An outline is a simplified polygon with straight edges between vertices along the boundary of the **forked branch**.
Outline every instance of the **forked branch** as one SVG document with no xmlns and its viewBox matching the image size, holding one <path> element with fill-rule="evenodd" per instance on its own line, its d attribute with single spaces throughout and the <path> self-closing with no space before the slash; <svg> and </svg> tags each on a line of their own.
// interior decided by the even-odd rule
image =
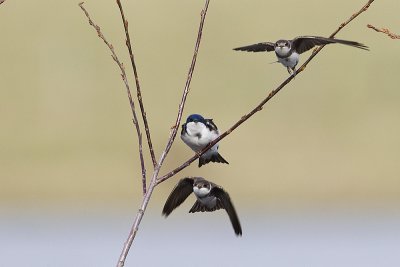
<svg viewBox="0 0 400 267">
<path fill-rule="evenodd" d="M 123 267 L 124 265 L 131 246 L 135 238 L 146 209 L 149 202 L 154 189 L 157 184 L 157 179 L 159 172 L 168 153 L 175 139 L 180 123 L 187 96 L 189 92 L 192 76 L 195 68 L 196 62 L 201 40 L 204 23 L 206 16 L 210 0 L 206 0 L 205 5 L 201 13 L 201 17 L 196 42 L 192 59 L 184 89 L 181 102 L 178 109 L 178 113 L 176 121 L 171 133 L 166 147 L 162 153 L 160 159 L 155 168 L 148 190 L 144 196 L 143 195 L 142 203 L 138 212 L 137 213 L 129 234 L 127 239 L 124 244 L 122 251 L 117 264 L 117 267 Z"/>
<path fill-rule="evenodd" d="M 123 63 L 119 59 L 115 52 L 114 48 L 111 43 L 109 43 L 101 31 L 100 27 L 94 23 L 86 9 L 83 7 L 84 2 L 80 2 L 79 5 L 89 21 L 89 24 L 97 31 L 98 37 L 102 39 L 109 49 L 111 53 L 113 59 L 116 63 L 120 69 L 121 73 L 121 77 L 125 85 L 130 105 L 132 113 L 132 120 L 136 130 L 137 134 L 138 141 L 139 147 L 139 155 L 141 164 L 142 176 L 142 186 L 143 194 L 147 193 L 146 192 L 146 171 L 143 154 L 142 141 L 142 136 L 135 109 L 135 106 L 132 98 L 130 89 L 125 70 Z"/>
<path fill-rule="evenodd" d="M 198 33 L 192 60 L 183 92 L 181 101 L 179 105 L 177 117 L 166 146 L 161 155 L 158 163 L 153 159 L 154 153 L 152 155 L 154 170 L 149 186 L 143 197 L 141 205 L 137 213 L 133 224 L 118 261 L 117 266 L 120 267 L 124 266 L 128 254 L 137 232 L 155 187 L 159 184 L 173 176 L 188 166 L 195 160 L 207 151 L 215 144 L 224 138 L 259 111 L 261 111 L 265 104 L 277 94 L 284 87 L 293 80 L 294 76 L 291 76 L 286 79 L 276 88 L 270 92 L 266 98 L 259 103 L 256 107 L 246 114 L 231 127 L 212 142 L 205 148 L 178 167 L 163 176 L 159 177 L 159 172 L 175 140 L 181 121 L 184 108 L 188 94 L 190 90 L 190 85 L 195 67 L 201 39 L 205 19 L 210 1 L 206 0 L 205 5 L 202 11 Z M 146 130 L 150 151 L 152 151 L 152 146 L 150 136 L 150 131 L 147 124 L 147 121 L 143 106 L 138 78 L 128 31 L 128 24 L 125 18 L 120 0 L 116 0 L 119 7 L 124 25 L 126 37 L 126 42 L 130 55 L 135 77 L 138 94 L 138 99 L 141 106 L 141 110 Z M 111 51 L 114 59 L 120 67 L 122 73 L 122 77 L 126 85 L 131 106 L 138 135 L 140 137 L 140 130 L 134 110 L 134 107 L 126 77 L 124 68 L 116 56 L 112 46 L 105 39 L 101 33 L 99 27 L 92 22 L 88 14 L 81 4 L 80 5 L 88 18 L 90 23 L 96 30 L 99 36 L 107 45 Z M 334 37 L 337 33 L 363 12 L 365 12 L 374 0 L 369 0 L 360 10 L 352 15 L 348 20 L 344 22 L 332 33 L 330 37 Z M 296 75 L 299 75 L 306 67 L 309 62 L 325 47 L 321 46 L 314 50 L 312 54 L 298 70 Z M 142 165 L 142 174 L 145 187 L 145 172 L 142 151 L 142 147 L 140 142 L 140 150 Z M 141 142 L 141 137 L 138 141 Z"/>
<path fill-rule="evenodd" d="M 293 80 L 294 76 L 289 76 L 286 80 L 282 82 L 279 86 L 270 92 L 267 97 L 258 104 L 255 108 L 245 115 L 231 127 L 212 142 L 209 145 L 189 159 L 181 165 L 168 173 L 157 179 L 157 185 L 164 181 L 173 176 L 190 165 L 194 161 L 206 152 L 215 144 L 227 136 L 239 126 L 246 121 L 256 113 L 262 110 L 264 105 L 270 100 L 283 88 L 290 82 Z M 359 11 L 355 13 L 347 20 L 340 25 L 329 37 L 332 38 L 342 29 L 362 13 L 366 11 L 374 0 L 369 0 Z M 303 71 L 304 71 L 307 65 L 325 46 L 321 46 L 314 50 L 312 54 L 302 65 L 297 71 L 296 77 Z"/>
</svg>

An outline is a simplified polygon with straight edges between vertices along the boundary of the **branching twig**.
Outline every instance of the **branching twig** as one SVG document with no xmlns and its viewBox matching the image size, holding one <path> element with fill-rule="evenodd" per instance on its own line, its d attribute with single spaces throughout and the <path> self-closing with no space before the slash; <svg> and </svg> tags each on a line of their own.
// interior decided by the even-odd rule
<svg viewBox="0 0 400 267">
<path fill-rule="evenodd" d="M 145 110 L 144 108 L 143 99 L 141 94 L 141 90 L 138 75 L 131 43 L 128 27 L 128 22 L 125 18 L 125 17 L 122 5 L 120 0 L 116 0 L 117 3 L 121 14 L 121 16 L 124 26 L 126 38 L 126 45 L 127 45 L 131 61 L 131 63 L 135 79 L 135 81 L 137 92 L 137 96 L 141 112 L 144 125 L 150 153 L 153 164 L 154 169 L 155 168 L 157 164 L 153 147 L 150 134 L 150 131 Z"/>
<path fill-rule="evenodd" d="M 266 98 L 251 111 L 247 114 L 241 117 L 241 119 L 207 146 L 202 150 L 189 159 L 181 165 L 163 176 L 157 179 L 157 185 L 164 181 L 173 176 L 188 166 L 194 161 L 206 152 L 215 144 L 224 138 L 228 135 L 239 126 L 246 121 L 257 112 L 262 110 L 263 106 L 271 99 L 284 87 L 295 77 L 290 76 L 275 89 L 270 92 Z M 359 11 L 355 13 L 346 21 L 341 24 L 338 29 L 333 32 L 329 37 L 332 38 L 343 28 L 347 25 L 359 15 L 367 10 L 371 4 L 375 0 L 369 0 Z M 296 77 L 304 70 L 309 62 L 322 50 L 324 46 L 321 46 L 316 49 L 308 59 L 302 65 L 297 71 Z"/>
<path fill-rule="evenodd" d="M 380 32 L 385 34 L 389 36 L 390 38 L 395 39 L 400 39 L 400 35 L 395 34 L 390 32 L 389 29 L 385 28 L 382 28 L 380 29 L 370 24 L 368 24 L 367 27 L 372 29 L 376 31 L 376 32 Z"/>
<path fill-rule="evenodd" d="M 203 27 L 207 12 L 210 0 L 206 0 L 205 5 L 201 13 L 200 25 L 199 28 L 196 42 L 192 60 L 189 70 L 181 102 L 179 106 L 177 118 L 168 142 L 166 147 L 161 156 L 159 161 L 156 166 L 147 192 L 143 197 L 142 203 L 140 208 L 136 216 L 128 237 L 125 243 L 116 267 L 123 267 L 131 246 L 133 242 L 146 209 L 154 189 L 157 184 L 157 178 L 162 165 L 173 143 L 177 133 L 181 119 L 187 95 L 188 95 L 191 81 L 194 70 L 199 49 L 201 40 Z"/>
<path fill-rule="evenodd" d="M 132 120 L 135 126 L 138 138 L 139 148 L 139 153 L 141 165 L 142 175 L 142 182 L 143 194 L 147 193 L 146 192 L 146 171 L 144 161 L 142 145 L 142 137 L 136 114 L 134 103 L 131 94 L 130 89 L 125 70 L 123 63 L 121 63 L 114 50 L 112 44 L 110 44 L 102 33 L 99 26 L 94 23 L 89 14 L 83 6 L 84 2 L 79 3 L 79 5 L 82 10 L 85 14 L 89 21 L 89 24 L 94 27 L 98 35 L 108 47 L 112 54 L 112 57 L 119 67 L 121 72 L 121 76 L 126 88 L 130 104 L 133 117 Z"/>
<path fill-rule="evenodd" d="M 154 171 L 147 192 L 144 194 L 140 208 L 136 215 L 134 222 L 120 256 L 117 266 L 120 267 L 124 266 L 127 255 L 133 242 L 150 199 L 155 187 L 160 183 L 166 180 L 191 164 L 191 163 L 208 150 L 215 144 L 224 138 L 256 113 L 261 110 L 266 103 L 271 99 L 284 87 L 293 80 L 293 76 L 289 77 L 284 81 L 275 89 L 271 91 L 265 99 L 246 115 L 245 115 L 230 128 L 222 134 L 205 148 L 180 166 L 161 177 L 158 176 L 161 167 L 175 139 L 180 125 L 187 96 L 190 90 L 190 85 L 195 66 L 201 39 L 203 27 L 209 4 L 209 0 L 205 0 L 205 6 L 202 10 L 200 24 L 193 56 L 182 97 L 178 110 L 176 121 L 171 133 L 166 147 L 162 153 L 159 162 L 155 164 Z M 127 87 L 128 95 L 131 104 L 132 110 L 134 114 L 133 102 L 131 98 L 123 65 L 118 60 L 111 45 L 105 39 L 101 33 L 99 27 L 93 23 L 81 3 L 80 5 L 88 18 L 90 23 L 96 30 L 99 36 L 107 44 L 111 51 L 114 59 L 121 69 L 123 79 Z M 127 39 L 127 44 L 137 84 L 139 103 L 143 104 L 141 98 L 139 85 L 131 46 L 129 38 L 128 28 L 128 24 L 124 16 L 120 0 L 116 0 L 120 9 L 122 18 L 124 23 L 125 32 Z M 354 14 L 346 21 L 339 26 L 339 28 L 329 37 L 334 37 L 338 32 L 359 15 L 368 9 L 369 5 L 375 0 L 370 0 L 359 11 Z M 299 75 L 306 67 L 309 62 L 322 50 L 324 46 L 318 47 L 298 70 L 296 75 Z M 138 136 L 140 136 L 139 126 L 135 115 L 134 116 L 134 122 L 137 127 Z M 146 115 L 141 105 L 141 109 L 144 122 L 146 119 Z M 149 149 L 151 150 L 150 134 L 148 136 Z M 149 131 L 148 126 L 145 126 L 147 131 Z M 141 153 L 141 160 L 143 160 L 143 156 Z M 141 137 L 138 141 L 141 142 Z"/>
</svg>

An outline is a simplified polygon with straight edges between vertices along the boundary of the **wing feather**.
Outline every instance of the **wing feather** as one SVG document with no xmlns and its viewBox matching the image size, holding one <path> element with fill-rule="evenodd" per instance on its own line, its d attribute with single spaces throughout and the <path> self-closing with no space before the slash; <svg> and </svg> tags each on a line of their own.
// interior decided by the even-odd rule
<svg viewBox="0 0 400 267">
<path fill-rule="evenodd" d="M 205 119 L 205 124 L 207 128 L 211 131 L 217 131 L 218 133 L 218 129 L 216 125 L 213 121 L 213 119 Z"/>
<path fill-rule="evenodd" d="M 172 211 L 184 202 L 189 195 L 193 192 L 193 188 L 194 180 L 193 178 L 182 178 L 178 183 L 170 194 L 165 204 L 163 209 L 162 214 L 167 217 Z"/>
<path fill-rule="evenodd" d="M 242 230 L 238 216 L 234 207 L 232 203 L 229 195 L 225 190 L 218 186 L 214 187 L 213 187 L 210 193 L 216 196 L 220 202 L 221 208 L 225 209 L 229 217 L 233 227 L 236 234 L 237 235 L 242 235 Z"/>
<path fill-rule="evenodd" d="M 270 42 L 262 42 L 260 43 L 254 44 L 246 46 L 235 48 L 232 50 L 239 51 L 255 52 L 259 52 L 268 51 L 266 52 L 274 51 L 275 44 Z"/>
<path fill-rule="evenodd" d="M 300 54 L 309 50 L 316 46 L 329 44 L 333 43 L 337 43 L 347 45 L 366 50 L 368 50 L 368 47 L 360 43 L 353 41 L 344 40 L 340 39 L 329 38 L 314 36 L 300 36 L 293 39 L 293 44 L 296 49 L 296 52 Z"/>
</svg>

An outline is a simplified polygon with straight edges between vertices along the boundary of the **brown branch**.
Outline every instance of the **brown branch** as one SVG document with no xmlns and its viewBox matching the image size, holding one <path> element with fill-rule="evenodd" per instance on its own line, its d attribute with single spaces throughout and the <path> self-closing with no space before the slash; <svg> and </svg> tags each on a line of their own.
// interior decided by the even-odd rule
<svg viewBox="0 0 400 267">
<path fill-rule="evenodd" d="M 0 4 L 4 3 L 6 1 L 4 0 L 0 0 Z"/>
<path fill-rule="evenodd" d="M 246 121 L 256 113 L 262 110 L 264 105 L 271 99 L 294 78 L 294 75 L 290 76 L 284 81 L 275 89 L 270 92 L 267 97 L 258 104 L 255 108 L 245 115 L 231 127 L 214 140 L 206 147 L 185 162 L 181 165 L 168 173 L 157 179 L 157 185 L 168 179 L 187 167 L 194 161 L 206 152 L 215 144 L 227 136 L 239 126 Z M 332 38 L 342 29 L 358 16 L 362 13 L 366 11 L 374 0 L 369 0 L 359 11 L 355 13 L 346 21 L 341 24 L 338 29 L 333 32 L 329 37 Z M 322 50 L 324 46 L 319 46 L 312 54 L 302 65 L 297 71 L 296 76 L 300 74 L 306 67 L 309 62 Z"/>
<path fill-rule="evenodd" d="M 135 81 L 137 92 L 137 97 L 139 104 L 144 125 L 150 153 L 154 168 L 156 167 L 157 163 L 151 139 L 149 126 L 148 123 L 146 113 L 144 108 L 143 99 L 141 93 L 141 89 L 139 81 L 138 74 L 136 66 L 129 33 L 128 26 L 128 22 L 125 17 L 122 5 L 120 0 L 116 0 L 117 3 L 120 11 L 121 16 L 124 26 L 126 38 L 126 45 L 128 48 L 129 53 L 132 67 L 135 79 Z"/>
<path fill-rule="evenodd" d="M 208 9 L 209 1 L 210 0 L 206 0 L 205 6 L 201 13 L 201 19 L 199 27 L 197 39 L 191 64 L 189 70 L 186 83 L 184 89 L 181 101 L 179 105 L 178 112 L 175 124 L 172 128 L 172 131 L 166 147 L 160 158 L 159 164 L 162 164 L 170 149 L 176 137 L 180 124 L 182 117 L 182 115 L 187 97 L 190 90 L 190 86 L 197 58 L 199 48 L 202 35 L 202 32 L 204 24 L 205 17 Z"/>
<path fill-rule="evenodd" d="M 400 35 L 395 34 L 390 32 L 390 30 L 386 28 L 382 28 L 380 29 L 370 24 L 367 24 L 367 27 L 372 29 L 376 31 L 376 32 L 380 32 L 385 34 L 389 36 L 390 38 L 395 39 L 400 39 Z"/>
<path fill-rule="evenodd" d="M 143 197 L 142 203 L 140 208 L 136 216 L 128 237 L 125 243 L 116 267 L 123 267 L 124 265 L 131 246 L 136 236 L 137 231 L 143 217 L 148 204 L 154 189 L 157 184 L 157 178 L 162 165 L 173 143 L 177 133 L 181 119 L 186 99 L 190 89 L 190 85 L 196 62 L 201 40 L 204 23 L 206 16 L 210 0 L 206 0 L 205 5 L 201 13 L 200 25 L 199 26 L 197 38 L 195 46 L 191 64 L 189 70 L 181 102 L 179 106 L 177 118 L 168 142 L 161 156 L 159 161 L 156 166 L 148 189 L 146 193 Z"/>
<path fill-rule="evenodd" d="M 146 192 L 146 171 L 144 161 L 142 145 L 142 137 L 136 114 L 135 107 L 131 94 L 130 89 L 125 70 L 124 65 L 120 61 L 116 54 L 112 44 L 110 44 L 102 33 L 99 26 L 94 23 L 86 9 L 83 7 L 84 1 L 78 4 L 82 10 L 85 14 L 89 21 L 89 23 L 96 31 L 98 35 L 108 47 L 111 52 L 113 60 L 114 60 L 120 69 L 122 79 L 125 85 L 129 100 L 131 108 L 133 118 L 132 119 L 133 123 L 135 126 L 137 134 L 139 146 L 139 155 L 141 164 L 142 176 L 142 182 L 143 196 Z"/>
</svg>

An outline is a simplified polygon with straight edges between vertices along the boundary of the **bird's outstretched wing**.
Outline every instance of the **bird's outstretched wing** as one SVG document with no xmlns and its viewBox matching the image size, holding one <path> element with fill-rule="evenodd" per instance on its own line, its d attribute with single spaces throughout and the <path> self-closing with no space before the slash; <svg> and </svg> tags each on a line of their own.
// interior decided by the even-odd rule
<svg viewBox="0 0 400 267">
<path fill-rule="evenodd" d="M 293 46 L 295 47 L 296 51 L 296 52 L 300 54 L 309 50 L 316 46 L 329 44 L 333 43 L 337 43 L 347 45 L 366 50 L 368 50 L 368 47 L 360 43 L 353 41 L 343 40 L 339 39 L 329 38 L 314 36 L 300 36 L 293 39 Z"/>
<path fill-rule="evenodd" d="M 268 51 L 266 52 L 274 51 L 274 48 L 275 44 L 270 42 L 263 42 L 255 44 L 254 44 L 242 47 L 235 48 L 232 50 L 241 51 L 255 52 L 259 52 Z"/>
<path fill-rule="evenodd" d="M 183 203 L 188 196 L 193 192 L 193 188 L 194 180 L 193 178 L 182 178 L 178 183 L 170 194 L 165 204 L 163 209 L 162 214 L 166 217 L 176 208 Z"/>
<path fill-rule="evenodd" d="M 217 197 L 217 198 L 220 202 L 222 206 L 226 211 L 229 217 L 233 227 L 236 235 L 242 235 L 242 230 L 239 219 L 237 215 L 236 211 L 231 201 L 229 194 L 222 188 L 218 186 L 216 186 L 211 189 L 210 195 L 211 194 Z"/>
</svg>

